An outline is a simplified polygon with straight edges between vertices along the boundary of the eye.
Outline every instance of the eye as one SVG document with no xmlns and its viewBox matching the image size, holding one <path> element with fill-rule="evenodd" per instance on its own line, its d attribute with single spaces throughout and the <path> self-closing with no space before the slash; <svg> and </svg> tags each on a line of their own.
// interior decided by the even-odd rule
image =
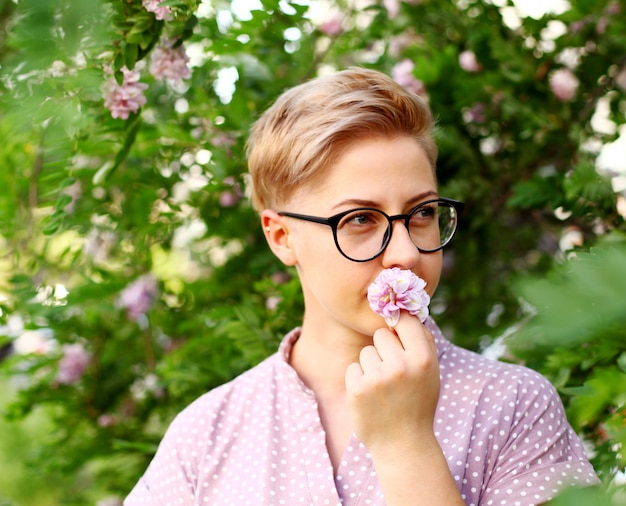
<svg viewBox="0 0 626 506">
<path fill-rule="evenodd" d="M 372 227 L 377 227 L 384 219 L 382 214 L 373 210 L 368 210 L 361 209 L 351 212 L 342 218 L 337 228 L 356 229 L 364 229 Z"/>
<path fill-rule="evenodd" d="M 411 215 L 411 224 L 417 224 L 430 223 L 436 218 L 438 211 L 438 206 L 435 204 L 430 204 L 428 205 L 421 206 L 414 210 Z"/>
<path fill-rule="evenodd" d="M 371 222 L 371 216 L 366 214 L 359 214 L 355 215 L 352 215 L 348 221 L 351 223 L 358 225 L 366 225 L 366 224 Z"/>
</svg>

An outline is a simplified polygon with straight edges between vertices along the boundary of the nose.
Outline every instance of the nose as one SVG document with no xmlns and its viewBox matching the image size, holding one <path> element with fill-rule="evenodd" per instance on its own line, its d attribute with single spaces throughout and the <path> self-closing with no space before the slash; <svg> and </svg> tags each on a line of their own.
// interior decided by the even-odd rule
<svg viewBox="0 0 626 506">
<path fill-rule="evenodd" d="M 388 244 L 382 255 L 383 266 L 386 268 L 398 267 L 404 269 L 411 269 L 415 267 L 419 259 L 420 253 L 410 236 L 407 228 L 402 220 L 396 220 L 392 223 L 391 232 L 391 236 Z"/>
</svg>

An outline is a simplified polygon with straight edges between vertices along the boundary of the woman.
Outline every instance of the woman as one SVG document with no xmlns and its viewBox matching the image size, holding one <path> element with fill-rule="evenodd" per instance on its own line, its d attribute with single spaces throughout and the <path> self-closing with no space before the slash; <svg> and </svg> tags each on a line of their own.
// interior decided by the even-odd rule
<svg viewBox="0 0 626 506">
<path fill-rule="evenodd" d="M 253 126 L 248 148 L 253 204 L 258 211 L 268 244 L 280 261 L 297 269 L 306 305 L 301 327 L 286 336 L 278 352 L 251 370 L 195 401 L 177 417 L 167 432 L 151 465 L 124 503 L 128 506 L 144 504 L 280 505 L 316 504 L 349 505 L 530 505 L 543 503 L 568 484 L 590 485 L 597 480 L 578 439 L 567 422 L 557 393 L 543 377 L 525 368 L 489 360 L 447 342 L 431 317 L 425 323 L 403 311 L 396 326 L 391 328 L 368 306 L 368 287 L 383 270 L 395 268 L 413 272 L 425 281 L 429 296 L 435 292 L 442 268 L 442 249 L 452 238 L 462 203 L 439 197 L 435 172 L 437 150 L 432 137 L 432 117 L 428 105 L 383 74 L 371 70 L 351 69 L 307 82 L 284 93 Z M 435 244 L 415 222 L 440 229 Z"/>
</svg>

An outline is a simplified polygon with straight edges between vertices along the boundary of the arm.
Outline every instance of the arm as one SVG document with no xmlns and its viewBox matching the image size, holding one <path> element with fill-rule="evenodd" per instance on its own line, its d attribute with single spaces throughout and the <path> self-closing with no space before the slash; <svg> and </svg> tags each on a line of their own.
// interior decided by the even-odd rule
<svg viewBox="0 0 626 506">
<path fill-rule="evenodd" d="M 434 435 L 433 422 L 439 394 L 439 371 L 436 348 L 432 335 L 415 317 L 403 312 L 395 330 L 379 329 L 374 335 L 374 345 L 362 349 L 359 363 L 350 364 L 346 372 L 346 386 L 348 403 L 353 419 L 356 434 L 370 452 L 388 506 L 419 505 L 463 506 L 464 502 L 451 475 L 442 451 Z"/>
</svg>

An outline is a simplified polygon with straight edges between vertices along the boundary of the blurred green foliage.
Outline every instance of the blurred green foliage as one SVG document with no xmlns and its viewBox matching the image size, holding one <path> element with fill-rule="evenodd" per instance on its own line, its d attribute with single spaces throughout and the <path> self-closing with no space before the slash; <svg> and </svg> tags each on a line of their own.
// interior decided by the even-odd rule
<svg viewBox="0 0 626 506">
<path fill-rule="evenodd" d="M 250 123 L 285 89 L 325 71 L 359 65 L 381 69 L 423 90 L 438 120 L 440 194 L 467 202 L 460 229 L 446 256 L 442 281 L 432 309 L 446 334 L 462 346 L 479 350 L 500 335 L 511 335 L 512 355 L 547 375 L 562 392 L 571 421 L 592 445 L 604 488 L 562 498 L 555 504 L 609 504 L 613 477 L 625 466 L 619 445 L 624 443 L 625 302 L 626 245 L 620 163 L 597 171 L 598 148 L 617 139 L 626 106 L 626 2 L 611 0 L 575 2 L 564 13 L 504 20 L 514 9 L 512 2 L 453 1 L 391 2 L 298 2 L 263 0 L 255 10 L 233 10 L 230 1 L 168 0 L 169 19 L 158 19 L 137 0 L 103 0 L 77 3 L 64 0 L 0 0 L 0 267 L 0 349 L 13 351 L 0 365 L 6 379 L 0 388 L 14 392 L 3 408 L 13 431 L 39 416 L 51 427 L 33 451 L 6 448 L 49 483 L 64 477 L 59 504 L 86 504 L 125 495 L 144 469 L 171 418 L 198 395 L 240 373 L 273 351 L 283 334 L 297 324 L 303 307 L 295 274 L 278 263 L 266 247 L 255 214 L 242 196 L 246 185 L 245 142 Z M 126 120 L 113 118 L 103 103 L 104 82 L 124 82 L 124 67 L 139 72 L 147 102 Z M 152 76 L 150 62 L 163 37 L 187 48 L 193 72 L 190 78 L 175 84 Z M 127 287 L 149 273 L 159 282 L 142 317 L 131 318 L 123 303 Z M 66 345 L 81 345 L 88 357 L 87 368 L 71 382 L 58 381 Z M 579 85 L 570 100 L 559 100 L 549 82 L 554 70 L 570 68 Z M 461 63 L 470 50 L 478 65 L 471 69 Z M 6 501 L 30 500 L 7 493 Z"/>
<path fill-rule="evenodd" d="M 626 317 L 624 293 L 626 282 L 626 247 L 622 237 L 608 237 L 588 252 L 577 253 L 575 258 L 553 269 L 547 277 L 527 279 L 520 283 L 518 291 L 536 313 L 512 339 L 511 346 L 516 356 L 524 359 L 528 365 L 543 372 L 570 400 L 567 407 L 568 418 L 574 427 L 597 445 L 592 463 L 597 471 L 604 478 L 613 476 L 617 464 L 622 470 L 626 465 L 626 457 L 621 450 L 626 443 Z"/>
</svg>

